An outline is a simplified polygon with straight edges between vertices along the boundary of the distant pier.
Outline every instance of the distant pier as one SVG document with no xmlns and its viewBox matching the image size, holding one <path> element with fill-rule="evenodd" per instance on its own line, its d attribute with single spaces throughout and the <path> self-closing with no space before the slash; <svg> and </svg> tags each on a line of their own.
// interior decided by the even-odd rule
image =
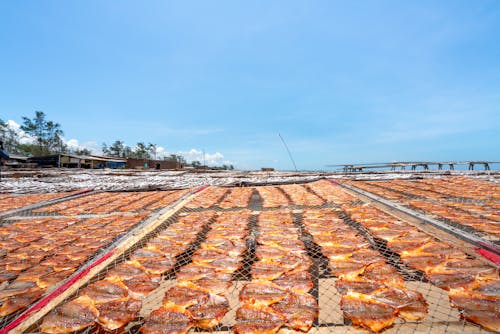
<svg viewBox="0 0 500 334">
<path fill-rule="evenodd" d="M 329 165 L 326 166 L 330 167 L 341 167 L 344 172 L 362 172 L 367 169 L 375 169 L 390 168 L 391 171 L 411 169 L 412 171 L 416 171 L 419 167 L 425 171 L 430 170 L 430 166 L 437 166 L 437 170 L 443 170 L 443 167 L 447 166 L 449 170 L 455 170 L 455 166 L 459 165 L 463 165 L 468 166 L 468 170 L 474 170 L 475 166 L 483 166 L 484 170 L 490 170 L 490 165 L 500 163 L 500 162 L 484 161 L 447 161 L 445 162 L 397 162 L 385 163 L 363 164 L 349 164 Z"/>
</svg>

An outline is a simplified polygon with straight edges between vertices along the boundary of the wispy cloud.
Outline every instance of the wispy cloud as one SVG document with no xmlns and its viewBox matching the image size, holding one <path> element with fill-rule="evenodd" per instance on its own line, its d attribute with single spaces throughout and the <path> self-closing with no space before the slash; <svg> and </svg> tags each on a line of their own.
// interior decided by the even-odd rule
<svg viewBox="0 0 500 334">
<path fill-rule="evenodd" d="M 80 149 L 78 150 L 87 149 L 92 153 L 95 154 L 100 154 L 102 153 L 102 149 L 100 145 L 95 141 L 91 141 L 81 142 L 81 143 L 76 139 L 72 139 L 66 140 L 64 137 L 63 139 L 65 142 L 69 149 L 73 150 Z"/>
<path fill-rule="evenodd" d="M 209 153 L 211 152 L 205 152 L 193 148 L 193 149 L 186 151 L 179 151 L 176 153 L 183 156 L 188 162 L 197 161 L 204 163 L 204 162 L 209 165 L 219 165 L 225 163 L 231 163 L 224 160 L 224 155 L 219 152 Z"/>
<path fill-rule="evenodd" d="M 35 138 L 24 132 L 19 124 L 12 120 L 10 120 L 6 121 L 7 125 L 17 133 L 20 143 L 25 144 L 30 144 L 35 142 Z"/>
</svg>

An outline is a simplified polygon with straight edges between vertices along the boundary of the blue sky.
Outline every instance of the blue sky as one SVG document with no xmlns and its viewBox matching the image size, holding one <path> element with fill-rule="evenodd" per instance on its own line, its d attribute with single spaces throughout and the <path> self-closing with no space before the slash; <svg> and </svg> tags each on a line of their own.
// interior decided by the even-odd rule
<svg viewBox="0 0 500 334">
<path fill-rule="evenodd" d="M 157 143 L 169 152 L 184 152 L 191 157 L 204 150 L 219 162 L 229 162 L 244 170 L 268 166 L 287 170 L 293 167 L 277 134 L 284 137 L 300 169 L 326 169 L 326 164 L 414 160 L 500 160 L 500 1 L 275 1 L 0 1 L 0 118 L 21 123 L 23 115 L 32 116 L 35 110 L 43 110 L 49 119 L 61 123 L 67 140 L 74 139 L 81 145 L 110 143 L 119 138 L 132 146 L 139 141 Z"/>
</svg>

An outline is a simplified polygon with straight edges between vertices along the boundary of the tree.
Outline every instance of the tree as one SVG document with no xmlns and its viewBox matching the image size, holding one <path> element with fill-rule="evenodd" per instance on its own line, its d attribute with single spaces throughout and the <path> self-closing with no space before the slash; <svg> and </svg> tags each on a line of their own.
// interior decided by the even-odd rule
<svg viewBox="0 0 500 334">
<path fill-rule="evenodd" d="M 112 145 L 108 147 L 106 143 L 103 143 L 102 148 L 102 150 L 104 154 L 116 157 L 127 157 L 131 156 L 132 151 L 129 147 L 125 145 L 123 141 L 119 140 L 116 140 Z"/>
<path fill-rule="evenodd" d="M 186 164 L 186 160 L 185 159 L 182 155 L 172 154 L 170 156 L 166 157 L 164 157 L 164 160 L 168 161 L 172 161 L 181 163 L 182 164 Z"/>
<path fill-rule="evenodd" d="M 110 153 L 113 156 L 120 157 L 122 156 L 125 149 L 125 145 L 123 141 L 117 140 L 109 147 Z"/>
<path fill-rule="evenodd" d="M 45 114 L 41 111 L 35 111 L 35 116 L 32 120 L 27 117 L 23 116 L 23 124 L 20 128 L 27 133 L 35 138 L 38 148 L 34 150 L 33 154 L 38 155 L 48 153 L 44 149 L 44 138 L 45 140 L 44 131 L 46 125 Z"/>
<path fill-rule="evenodd" d="M 132 157 L 133 155 L 133 151 L 129 146 L 125 146 L 122 153 L 122 157 L 124 158 L 128 157 Z"/>
<path fill-rule="evenodd" d="M 0 118 L 0 136 L 3 138 L 8 126 L 6 122 L 2 121 L 4 120 Z"/>
<path fill-rule="evenodd" d="M 196 168 L 201 166 L 201 162 L 199 161 L 192 161 L 191 164 L 191 166 Z"/>
<path fill-rule="evenodd" d="M 32 154 L 37 155 L 49 154 L 53 153 L 62 152 L 67 149 L 62 139 L 63 131 L 60 124 L 52 121 L 46 121 L 44 112 L 40 111 L 36 111 L 33 119 L 23 116 L 23 123 L 20 128 L 35 139 L 36 144 L 32 149 Z"/>
<path fill-rule="evenodd" d="M 144 159 L 149 159 L 150 157 L 149 150 L 147 146 L 142 142 L 138 142 L 133 152 L 133 154 L 135 158 Z"/>
<path fill-rule="evenodd" d="M 63 141 L 61 137 L 64 134 L 59 123 L 55 123 L 51 121 L 47 121 L 45 125 L 45 130 L 44 132 L 46 144 L 49 152 L 67 152 L 67 146 Z"/>
<path fill-rule="evenodd" d="M 86 156 L 90 155 L 92 153 L 89 149 L 85 148 L 81 148 L 83 149 L 77 149 L 73 150 L 73 153 L 77 155 Z"/>
<path fill-rule="evenodd" d="M 8 123 L 3 121 L 4 120 L 0 119 L 0 138 L 4 143 L 4 148 L 7 152 L 12 153 L 20 153 L 19 148 L 18 150 L 19 142 L 19 137 L 16 131 L 11 127 L 10 127 Z"/>
<path fill-rule="evenodd" d="M 155 161 L 156 159 L 157 153 L 157 149 L 158 145 L 151 143 L 149 143 L 147 148 L 150 155 Z"/>
<path fill-rule="evenodd" d="M 24 156 L 28 156 L 33 155 L 34 147 L 36 147 L 32 144 L 24 143 L 19 143 L 16 148 L 16 153 L 18 153 Z"/>
</svg>

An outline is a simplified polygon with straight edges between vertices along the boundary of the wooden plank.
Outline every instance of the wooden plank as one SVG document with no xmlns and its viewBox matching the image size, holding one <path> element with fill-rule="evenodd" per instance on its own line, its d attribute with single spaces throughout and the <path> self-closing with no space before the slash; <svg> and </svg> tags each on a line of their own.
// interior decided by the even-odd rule
<svg viewBox="0 0 500 334">
<path fill-rule="evenodd" d="M 97 258 L 93 262 L 82 268 L 70 277 L 68 281 L 59 287 L 30 308 L 8 325 L 4 329 L 0 330 L 0 334 L 6 333 L 13 334 L 21 333 L 33 325 L 46 314 L 60 303 L 78 291 L 79 288 L 85 284 L 132 246 L 143 238 L 149 233 L 159 226 L 166 220 L 178 211 L 196 194 L 202 192 L 205 188 L 189 194 L 182 198 L 173 205 L 166 208 L 150 218 L 129 232 L 115 244 L 113 248 L 108 252 Z M 76 277 L 75 281 L 70 280 Z"/>
</svg>

